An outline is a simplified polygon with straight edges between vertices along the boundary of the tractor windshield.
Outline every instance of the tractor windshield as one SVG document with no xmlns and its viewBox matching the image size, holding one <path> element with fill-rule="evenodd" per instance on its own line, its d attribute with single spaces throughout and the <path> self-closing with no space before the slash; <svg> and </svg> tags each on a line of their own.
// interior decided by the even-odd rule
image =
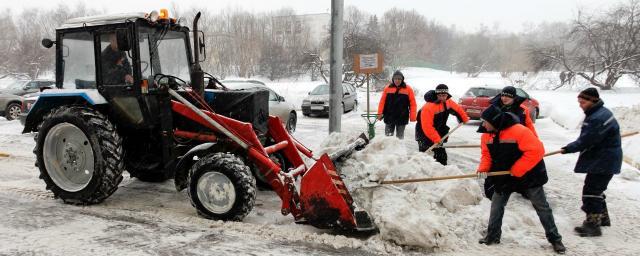
<svg viewBox="0 0 640 256">
<path fill-rule="evenodd" d="M 158 74 L 171 75 L 177 77 L 190 84 L 190 77 L 188 55 L 187 48 L 186 33 L 174 31 L 169 31 L 161 29 L 155 29 L 147 28 L 141 30 L 139 37 L 139 43 L 142 77 L 152 79 L 154 75 Z"/>
</svg>

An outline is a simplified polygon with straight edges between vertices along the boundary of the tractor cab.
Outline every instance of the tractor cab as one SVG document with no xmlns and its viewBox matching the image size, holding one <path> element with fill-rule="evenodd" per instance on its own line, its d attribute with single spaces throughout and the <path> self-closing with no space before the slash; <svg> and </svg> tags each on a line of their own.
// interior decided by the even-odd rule
<svg viewBox="0 0 640 256">
<path fill-rule="evenodd" d="M 191 84 L 191 75 L 194 63 L 189 42 L 189 28 L 182 26 L 173 19 L 154 13 L 149 14 L 141 13 L 95 16 L 71 19 L 56 30 L 56 87 L 62 89 L 95 90 L 109 102 L 109 112 L 127 126 L 138 128 L 152 126 L 157 117 L 156 102 L 151 102 L 143 96 L 153 92 L 153 88 L 148 88 L 158 76 L 170 76 L 186 84 Z"/>
</svg>

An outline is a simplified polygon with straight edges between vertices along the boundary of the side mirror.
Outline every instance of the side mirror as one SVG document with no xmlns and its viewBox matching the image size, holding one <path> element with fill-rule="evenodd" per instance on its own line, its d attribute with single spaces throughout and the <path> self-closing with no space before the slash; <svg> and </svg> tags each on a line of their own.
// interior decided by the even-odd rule
<svg viewBox="0 0 640 256">
<path fill-rule="evenodd" d="M 54 44 L 54 43 L 51 39 L 45 38 L 43 39 L 42 39 L 41 43 L 43 46 L 43 47 L 47 48 L 51 48 Z"/>
<path fill-rule="evenodd" d="M 118 50 L 123 51 L 127 51 L 131 50 L 131 47 L 129 33 L 127 29 L 116 29 L 116 36 L 118 48 Z"/>
<path fill-rule="evenodd" d="M 281 102 L 285 102 L 285 98 L 282 96 L 278 96 L 278 100 Z"/>
</svg>

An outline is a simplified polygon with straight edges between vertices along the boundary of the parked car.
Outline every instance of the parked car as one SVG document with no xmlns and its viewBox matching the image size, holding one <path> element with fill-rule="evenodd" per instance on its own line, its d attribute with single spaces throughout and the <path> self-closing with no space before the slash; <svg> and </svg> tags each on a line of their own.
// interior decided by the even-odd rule
<svg viewBox="0 0 640 256">
<path fill-rule="evenodd" d="M 41 92 L 36 92 L 32 93 L 26 94 L 22 96 L 22 102 L 21 111 L 19 115 L 18 114 L 18 118 L 21 124 L 24 125 L 29 111 L 33 105 L 37 100 L 38 99 Z"/>
<path fill-rule="evenodd" d="M 483 87 L 470 87 L 467 91 L 459 100 L 459 104 L 465 111 L 471 119 L 480 119 L 481 113 L 490 106 L 490 100 L 500 93 L 503 87 L 491 86 L 485 86 Z M 529 109 L 533 123 L 539 116 L 539 102 L 529 96 L 530 95 L 520 88 L 516 88 L 516 94 L 525 99 L 522 105 Z"/>
<path fill-rule="evenodd" d="M 22 104 L 22 97 L 8 93 L 0 92 L 0 116 L 4 116 L 8 120 L 13 120 L 19 117 L 21 112 Z"/>
<path fill-rule="evenodd" d="M 304 97 L 301 108 L 304 116 L 308 116 L 312 114 L 317 115 L 329 115 L 329 102 L 330 92 L 328 84 L 320 84 L 313 89 L 305 99 Z M 358 103 L 357 100 L 357 94 L 356 90 L 354 86 L 349 84 L 342 84 L 343 88 L 343 95 L 341 105 L 343 113 L 356 109 Z"/>
<path fill-rule="evenodd" d="M 31 93 L 39 92 L 43 89 L 47 89 L 55 87 L 55 81 L 51 80 L 16 80 L 10 84 L 2 90 L 3 93 L 12 94 L 20 96 Z"/>
<path fill-rule="evenodd" d="M 297 113 L 293 104 L 285 100 L 285 98 L 266 86 L 263 82 L 256 80 L 224 80 L 220 82 L 229 89 L 234 90 L 244 90 L 257 88 L 267 90 L 269 93 L 269 114 L 271 115 L 278 116 L 283 122 L 287 130 L 291 133 L 295 132 L 297 121 Z"/>
</svg>

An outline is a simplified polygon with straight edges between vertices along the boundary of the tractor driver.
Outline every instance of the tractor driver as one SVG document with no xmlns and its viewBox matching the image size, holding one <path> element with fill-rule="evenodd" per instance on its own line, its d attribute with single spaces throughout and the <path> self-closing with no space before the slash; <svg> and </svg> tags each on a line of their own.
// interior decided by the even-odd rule
<svg viewBox="0 0 640 256">
<path fill-rule="evenodd" d="M 118 49 L 116 34 L 111 32 L 108 36 L 109 38 L 110 44 L 102 51 L 101 56 L 102 74 L 103 84 L 108 85 L 129 84 L 133 83 L 132 71 L 131 66 L 126 56 L 125 52 Z"/>
</svg>

